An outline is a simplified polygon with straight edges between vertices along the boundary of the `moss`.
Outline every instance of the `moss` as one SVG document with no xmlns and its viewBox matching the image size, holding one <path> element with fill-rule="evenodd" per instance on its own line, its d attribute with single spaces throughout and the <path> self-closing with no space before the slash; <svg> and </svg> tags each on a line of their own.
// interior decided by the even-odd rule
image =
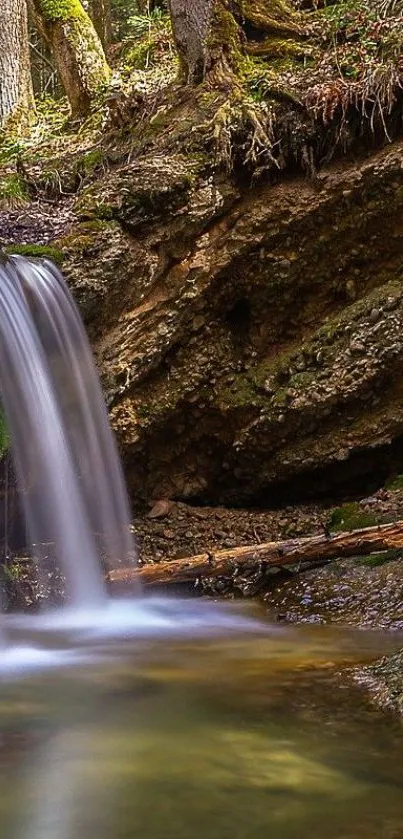
<svg viewBox="0 0 403 839">
<path fill-rule="evenodd" d="M 109 231 L 113 232 L 116 224 L 117 223 L 96 219 L 76 225 L 72 234 L 64 236 L 57 240 L 56 244 L 64 258 L 71 253 L 84 255 L 84 253 L 94 246 L 96 242 L 98 234 L 103 233 L 107 236 Z"/>
<path fill-rule="evenodd" d="M 23 205 L 29 201 L 29 197 L 26 185 L 22 178 L 18 174 L 14 173 L 0 179 L 0 207 L 4 209 L 11 208 L 9 209 L 16 208 Z"/>
<path fill-rule="evenodd" d="M 257 393 L 252 381 L 246 377 L 239 377 L 231 388 L 224 388 L 219 394 L 219 401 L 223 404 L 229 407 L 248 407 L 253 403 L 255 406 L 257 400 L 263 404 L 262 398 L 257 397 Z"/>
<path fill-rule="evenodd" d="M 312 55 L 312 47 L 299 42 L 293 39 L 287 38 L 282 38 L 274 36 L 270 36 L 263 40 L 249 46 L 249 55 L 253 56 L 273 59 L 285 57 L 296 59 L 301 59 Z"/>
<path fill-rule="evenodd" d="M 110 179 L 108 193 L 105 189 L 101 193 L 97 184 L 91 186 L 84 190 L 75 207 L 77 213 L 83 218 L 95 218 L 107 220 L 119 219 L 130 225 L 132 229 L 137 228 L 148 222 L 164 217 L 170 212 L 174 212 L 186 204 L 189 191 L 196 179 L 197 173 L 188 160 L 188 170 L 179 174 L 175 181 L 171 181 L 159 172 L 155 172 L 149 180 L 139 180 L 130 186 L 129 176 L 122 174 L 117 174 L 116 179 Z"/>
<path fill-rule="evenodd" d="M 38 0 L 37 5 L 39 8 L 41 13 L 46 21 L 51 22 L 64 21 L 76 19 L 85 19 L 87 16 L 79 0 Z"/>
<path fill-rule="evenodd" d="M 358 560 L 358 564 L 365 566 L 370 568 L 379 567 L 390 561 L 394 561 L 402 559 L 402 551 L 398 549 L 393 549 L 387 551 L 362 557 Z"/>
<path fill-rule="evenodd" d="M 4 416 L 0 410 L 0 457 L 6 452 L 10 445 L 10 439 L 8 430 Z"/>
<path fill-rule="evenodd" d="M 161 68 L 161 64 L 166 56 L 172 58 L 172 32 L 170 18 L 168 14 L 159 9 L 146 15 L 138 15 L 128 20 L 132 34 L 125 42 L 122 54 L 123 64 L 122 68 L 125 73 L 134 70 L 149 70 L 152 66 Z"/>
<path fill-rule="evenodd" d="M 310 372 L 306 371 L 297 373 L 290 377 L 289 382 L 289 386 L 293 388 L 297 388 L 300 390 L 310 387 L 311 384 L 316 381 L 317 376 L 317 372 Z"/>
<path fill-rule="evenodd" d="M 114 208 L 108 204 L 102 203 L 97 205 L 95 213 L 98 218 L 105 221 L 113 219 L 114 215 Z"/>
<path fill-rule="evenodd" d="M 299 18 L 297 14 L 285 0 L 254 0 L 240 0 L 239 5 L 242 18 L 255 26 L 255 27 L 264 31 L 268 31 L 278 27 L 280 21 L 287 24 L 291 21 L 297 21 Z"/>
<path fill-rule="evenodd" d="M 386 488 L 393 492 L 403 490 L 403 475 L 401 474 L 396 476 L 395 476 L 387 481 L 386 484 Z"/>
<path fill-rule="evenodd" d="M 110 229 L 111 225 L 107 221 L 99 219 L 94 219 L 84 223 L 80 225 L 78 229 L 86 232 L 89 234 L 96 233 Z"/>
<path fill-rule="evenodd" d="M 110 78 L 110 71 L 100 41 L 90 18 L 79 0 L 33 0 L 34 7 L 39 28 L 55 53 L 56 60 L 69 100 L 74 115 L 84 116 L 88 114 L 90 105 L 94 100 L 94 96 L 102 91 Z M 66 25 L 60 27 L 61 23 Z"/>
<path fill-rule="evenodd" d="M 77 171 L 82 171 L 86 175 L 93 175 L 97 170 L 102 169 L 105 163 L 105 155 L 102 149 L 92 149 L 79 158 L 76 164 Z"/>
<path fill-rule="evenodd" d="M 243 57 L 242 51 L 240 45 L 240 31 L 233 15 L 220 4 L 217 4 L 215 11 L 215 16 L 214 25 L 212 26 L 208 42 L 208 48 L 209 52 L 214 59 L 220 56 L 224 45 L 224 50 L 229 59 L 229 63 L 238 71 L 242 65 Z"/>
<path fill-rule="evenodd" d="M 240 20 L 241 26 L 248 24 L 260 32 L 260 38 L 247 40 L 245 47 L 248 54 L 271 59 L 286 55 L 297 58 L 304 57 L 305 53 L 310 53 L 310 47 L 296 43 L 302 33 L 300 14 L 291 5 L 281 0 L 252 0 L 240 0 Z"/>
<path fill-rule="evenodd" d="M 280 387 L 275 393 L 273 400 L 273 404 L 278 407 L 286 407 L 289 401 L 287 393 L 288 388 Z"/>
<path fill-rule="evenodd" d="M 126 51 L 125 56 L 125 60 L 127 64 L 131 69 L 144 70 L 147 68 L 156 48 L 154 42 L 150 39 L 147 38 Z"/>
<path fill-rule="evenodd" d="M 62 264 L 64 257 L 63 252 L 54 246 L 47 246 L 32 244 L 27 244 L 23 245 L 10 245 L 5 248 L 6 253 L 21 255 L 30 258 L 46 258 L 58 265 Z"/>
<path fill-rule="evenodd" d="M 22 576 L 24 572 L 23 567 L 21 563 L 18 559 L 13 559 L 1 565 L 2 577 L 2 582 L 16 582 L 20 581 Z"/>
<path fill-rule="evenodd" d="M 362 510 L 358 503 L 348 503 L 340 507 L 333 510 L 328 521 L 329 530 L 336 532 L 342 532 L 374 526 L 379 523 L 379 519 L 375 516 Z"/>
</svg>

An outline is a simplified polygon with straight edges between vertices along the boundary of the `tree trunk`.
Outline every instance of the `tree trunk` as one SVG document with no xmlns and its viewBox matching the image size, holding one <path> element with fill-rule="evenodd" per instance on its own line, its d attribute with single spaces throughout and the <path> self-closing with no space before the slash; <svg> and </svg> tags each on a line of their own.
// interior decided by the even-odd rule
<svg viewBox="0 0 403 839">
<path fill-rule="evenodd" d="M 218 80 L 224 76 L 228 79 L 243 53 L 260 56 L 268 57 L 286 53 L 294 38 L 303 35 L 298 13 L 285 0 L 168 0 L 174 36 L 180 62 L 180 76 L 182 81 L 196 84 L 202 81 L 209 70 L 216 70 L 217 64 L 221 71 L 217 75 Z"/>
<path fill-rule="evenodd" d="M 27 16 L 26 0 L 2 0 L 0 12 L 0 127 L 3 127 L 10 117 L 14 117 L 19 120 L 23 120 L 29 115 L 29 111 L 33 108 L 33 98 L 30 68 Z"/>
<path fill-rule="evenodd" d="M 209 60 L 208 37 L 210 29 L 213 5 L 213 0 L 169 0 L 169 7 L 175 41 L 180 63 L 180 76 L 183 81 L 197 84 L 203 80 L 207 69 Z"/>
<path fill-rule="evenodd" d="M 138 578 L 145 584 L 156 585 L 191 582 L 200 577 L 232 576 L 235 571 L 255 571 L 260 568 L 263 574 L 265 567 L 282 567 L 305 563 L 323 564 L 334 559 L 363 555 L 403 547 L 403 520 L 396 523 L 362 529 L 338 534 L 330 537 L 323 535 L 279 542 L 272 542 L 220 551 L 146 565 L 139 569 L 133 567 L 111 571 L 108 576 L 110 582 L 131 582 Z"/>
<path fill-rule="evenodd" d="M 90 0 L 89 9 L 91 18 L 94 24 L 95 29 L 105 50 L 111 41 L 111 13 L 110 0 Z"/>
<path fill-rule="evenodd" d="M 78 0 L 30 0 L 38 26 L 53 53 L 57 68 L 74 116 L 85 116 L 88 112 L 94 97 L 104 83 L 109 79 L 110 73 L 101 42 L 89 17 Z"/>
</svg>

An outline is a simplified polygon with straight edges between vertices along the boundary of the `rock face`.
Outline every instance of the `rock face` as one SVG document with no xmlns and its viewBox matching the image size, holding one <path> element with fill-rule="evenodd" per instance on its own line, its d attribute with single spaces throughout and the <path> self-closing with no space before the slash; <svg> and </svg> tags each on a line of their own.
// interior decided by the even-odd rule
<svg viewBox="0 0 403 839">
<path fill-rule="evenodd" d="M 332 490 L 338 485 L 387 468 L 387 454 L 398 449 L 403 429 L 403 182 L 402 178 L 403 142 L 397 142 L 359 162 L 337 164 L 324 169 L 316 182 L 289 176 L 284 182 L 243 189 L 223 175 L 208 176 L 206 164 L 173 155 L 147 158 L 111 170 L 81 193 L 75 209 L 80 220 L 69 235 L 56 243 L 65 253 L 64 270 L 86 319 L 101 372 L 112 420 L 123 452 L 129 483 L 137 498 L 172 498 L 231 504 L 251 503 L 264 498 L 276 500 L 282 486 Z"/>
</svg>

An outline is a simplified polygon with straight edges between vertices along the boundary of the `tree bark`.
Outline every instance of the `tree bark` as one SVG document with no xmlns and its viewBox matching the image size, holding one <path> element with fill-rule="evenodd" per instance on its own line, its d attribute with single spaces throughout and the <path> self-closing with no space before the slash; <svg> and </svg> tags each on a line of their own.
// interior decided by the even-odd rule
<svg viewBox="0 0 403 839">
<path fill-rule="evenodd" d="M 2 0 L 0 12 L 0 127 L 4 126 L 7 120 L 11 117 L 24 121 L 33 107 L 33 97 L 30 67 L 26 0 Z"/>
<path fill-rule="evenodd" d="M 219 68 L 217 78 L 229 77 L 243 53 L 267 57 L 287 52 L 287 40 L 303 35 L 298 15 L 286 0 L 169 0 L 169 7 L 175 41 L 180 63 L 180 77 L 183 82 L 198 84 L 202 81 L 209 70 Z"/>
<path fill-rule="evenodd" d="M 89 9 L 91 18 L 104 50 L 107 48 L 111 41 L 111 13 L 110 0 L 90 0 Z"/>
<path fill-rule="evenodd" d="M 82 117 L 86 115 L 96 94 L 109 78 L 110 74 L 101 42 L 89 17 L 78 0 L 30 0 L 34 15 L 40 30 L 52 51 L 58 71 L 74 116 Z"/>
<path fill-rule="evenodd" d="M 180 75 L 183 81 L 197 84 L 203 80 L 208 67 L 209 55 L 207 42 L 210 29 L 213 5 L 213 0 L 169 0 L 169 7 L 174 37 L 180 63 Z"/>
<path fill-rule="evenodd" d="M 251 571 L 271 566 L 279 568 L 302 563 L 324 564 L 330 560 L 368 554 L 403 547 L 403 520 L 396 523 L 367 528 L 339 534 L 329 537 L 324 535 L 278 542 L 272 542 L 201 554 L 176 560 L 146 565 L 140 568 L 117 569 L 110 572 L 107 579 L 111 582 L 130 582 L 136 579 L 147 585 L 161 585 L 190 582 L 202 577 L 232 576 L 235 571 Z"/>
</svg>

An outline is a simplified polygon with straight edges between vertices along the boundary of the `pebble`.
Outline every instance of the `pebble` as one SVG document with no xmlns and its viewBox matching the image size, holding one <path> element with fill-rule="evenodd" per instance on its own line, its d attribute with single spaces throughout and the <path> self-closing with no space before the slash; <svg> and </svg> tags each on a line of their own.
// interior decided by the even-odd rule
<svg viewBox="0 0 403 839">
<path fill-rule="evenodd" d="M 152 508 L 148 514 L 146 518 L 153 519 L 162 518 L 167 516 L 170 512 L 171 504 L 168 500 L 164 499 L 155 502 Z"/>
<path fill-rule="evenodd" d="M 357 354 L 364 353 L 365 351 L 365 347 L 363 343 L 361 341 L 357 340 L 352 340 L 349 347 L 350 351 L 351 352 Z"/>
<path fill-rule="evenodd" d="M 370 315 L 369 319 L 372 324 L 374 324 L 379 320 L 380 314 L 381 314 L 379 309 L 377 308 L 373 308 L 370 314 Z"/>
</svg>

